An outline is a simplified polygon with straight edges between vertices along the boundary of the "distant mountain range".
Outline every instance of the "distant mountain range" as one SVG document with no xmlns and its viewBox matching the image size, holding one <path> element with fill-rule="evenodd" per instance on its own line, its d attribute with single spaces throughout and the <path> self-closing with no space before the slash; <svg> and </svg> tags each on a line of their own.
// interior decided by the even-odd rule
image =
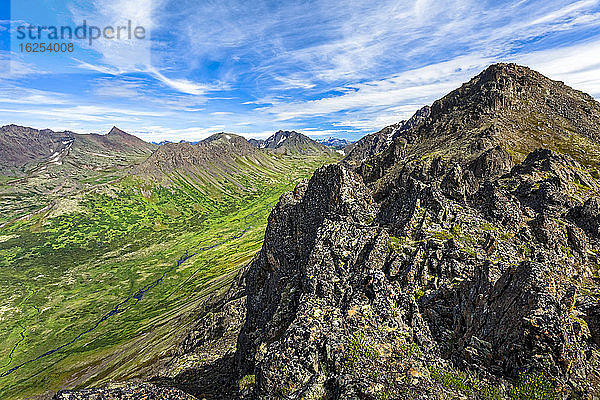
<svg viewBox="0 0 600 400">
<path fill-rule="evenodd" d="M 241 136 L 229 133 L 218 133 L 200 141 L 191 142 L 183 140 L 179 142 L 164 141 L 157 143 L 148 143 L 113 126 L 107 135 L 94 134 L 79 134 L 68 131 L 56 132 L 49 130 L 40 130 L 14 125 L 0 127 L 0 172 L 7 174 L 22 174 L 28 169 L 42 162 L 59 163 L 69 153 L 68 162 L 84 169 L 94 169 L 101 168 L 105 161 L 110 160 L 111 165 L 130 165 L 134 160 L 144 161 L 137 170 L 150 169 L 149 165 L 153 164 L 164 170 L 180 167 L 187 163 L 198 165 L 216 161 L 229 162 L 231 155 L 257 155 L 257 149 L 294 154 L 305 154 L 332 153 L 328 147 L 298 132 L 292 131 L 278 131 L 266 140 L 246 139 Z M 331 138 L 328 143 L 345 144 L 345 140 Z"/>
<path fill-rule="evenodd" d="M 242 157 L 255 163 L 265 155 L 255 148 L 242 136 L 226 133 L 217 133 L 195 144 L 187 142 L 167 143 L 162 145 L 146 160 L 135 168 L 135 173 L 142 177 L 149 177 L 156 181 L 164 181 L 172 171 L 200 176 L 215 176 L 225 172 L 228 174 L 241 171 L 245 168 L 237 162 Z"/>
<path fill-rule="evenodd" d="M 297 132 L 280 131 L 263 141 L 258 141 L 253 139 L 247 140 L 242 136 L 230 133 L 221 133 L 215 134 L 199 142 L 193 143 L 183 141 L 178 143 L 164 143 L 144 162 L 135 169 L 142 176 L 151 176 L 157 179 L 163 179 L 170 172 L 176 170 L 180 172 L 184 171 L 200 175 L 213 175 L 224 171 L 242 173 L 248 169 L 267 167 L 271 160 L 266 156 L 270 153 L 278 153 L 315 156 L 322 155 L 328 157 L 334 155 L 330 149 Z"/>
<path fill-rule="evenodd" d="M 71 162 L 83 168 L 96 168 L 108 158 L 111 158 L 111 165 L 128 164 L 131 159 L 148 157 L 157 146 L 146 142 L 115 127 L 106 135 L 90 134 L 77 134 L 69 131 L 57 132 L 48 129 L 40 130 L 14 125 L 8 125 L 0 128 L 0 173 L 23 173 L 28 166 L 37 162 L 48 161 L 56 164 L 68 152 L 72 153 Z"/>
<path fill-rule="evenodd" d="M 255 148 L 262 149 L 278 149 L 281 151 L 285 150 L 298 153 L 307 153 L 329 151 L 318 144 L 321 144 L 326 147 L 336 149 L 342 149 L 350 143 L 344 139 L 333 138 L 314 140 L 304 134 L 294 131 L 285 131 L 281 130 L 266 139 L 256 139 L 252 138 L 247 141 Z M 182 140 L 178 142 L 167 141 L 153 142 L 152 143 L 160 146 L 169 144 L 178 143 L 198 144 L 203 141 L 188 141 Z M 233 134 L 227 134 L 233 136 L 238 136 Z"/>
<path fill-rule="evenodd" d="M 353 142 L 351 142 L 345 139 L 332 137 L 328 137 L 330 138 L 321 139 L 317 139 L 317 143 L 318 142 L 328 147 L 332 148 L 336 150 L 343 150 Z"/>
<path fill-rule="evenodd" d="M 196 144 L 200 141 L 193 141 L 181 140 L 177 142 L 176 142 L 165 140 L 158 142 L 154 141 L 150 143 L 161 146 L 162 145 L 174 143 L 185 143 Z"/>
<path fill-rule="evenodd" d="M 307 136 L 294 131 L 278 131 L 273 135 L 266 139 L 256 139 L 252 138 L 247 140 L 254 148 L 268 148 L 272 149 L 283 148 L 293 148 L 302 143 L 305 148 L 311 148 L 314 150 L 318 148 L 313 142 L 317 143 L 334 150 L 338 150 L 351 149 L 352 142 L 342 138 L 331 137 L 318 139 L 314 140 Z M 190 141 L 182 140 L 178 142 L 166 141 L 154 142 L 151 143 L 160 146 L 175 143 L 182 143 L 197 144 L 202 141 Z M 283 143 L 290 138 L 291 140 L 286 143 Z"/>
</svg>

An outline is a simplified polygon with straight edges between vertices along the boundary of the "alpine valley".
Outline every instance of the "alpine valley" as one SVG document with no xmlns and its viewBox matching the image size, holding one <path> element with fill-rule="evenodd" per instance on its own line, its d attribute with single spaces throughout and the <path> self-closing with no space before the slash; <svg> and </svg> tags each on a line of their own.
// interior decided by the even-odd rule
<svg viewBox="0 0 600 400">
<path fill-rule="evenodd" d="M 0 128 L 0 195 L 3 203 L 0 209 L 0 399 L 51 398 L 58 389 L 100 386 L 117 381 L 147 378 L 153 374 L 157 363 L 175 350 L 212 300 L 228 288 L 237 273 L 261 247 L 269 213 L 281 195 L 312 174 L 320 166 L 337 161 L 340 156 L 302 135 L 291 144 L 283 140 L 271 149 L 256 149 L 240 136 L 218 133 L 196 144 L 182 143 L 153 146 L 114 127 L 107 135 L 81 135 L 70 132 L 53 132 L 10 125 Z M 299 139 L 314 146 L 300 150 Z"/>
<path fill-rule="evenodd" d="M 521 65 L 497 63 L 413 116 L 349 145 L 332 139 L 319 143 L 298 132 L 279 131 L 263 142 L 223 132 L 196 143 L 149 144 L 114 127 L 107 135 L 84 135 L 8 125 L 0 129 L 0 398 L 5 399 L 453 399 L 600 399 L 600 104 L 591 97 Z"/>
</svg>

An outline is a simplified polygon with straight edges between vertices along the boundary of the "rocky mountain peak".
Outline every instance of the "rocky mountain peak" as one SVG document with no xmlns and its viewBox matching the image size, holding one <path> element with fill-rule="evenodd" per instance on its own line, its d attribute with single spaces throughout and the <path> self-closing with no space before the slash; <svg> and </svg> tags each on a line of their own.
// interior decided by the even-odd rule
<svg viewBox="0 0 600 400">
<path fill-rule="evenodd" d="M 221 132 L 210 136 L 202 141 L 202 142 L 215 145 L 224 144 L 241 147 L 251 152 L 253 149 L 249 142 L 242 136 L 230 133 Z"/>
<path fill-rule="evenodd" d="M 513 64 L 497 64 L 490 67 L 457 89 L 432 104 L 429 116 L 416 126 L 402 131 L 395 135 L 394 141 L 374 155 L 370 161 L 365 160 L 360 167 L 366 180 L 372 182 L 379 180 L 394 166 L 403 160 L 441 157 L 445 161 L 460 164 L 463 168 L 487 151 L 498 146 L 508 152 L 514 163 L 522 162 L 528 154 L 538 148 L 544 148 L 573 157 L 577 161 L 588 166 L 597 166 L 600 162 L 600 154 L 597 147 L 600 137 L 597 127 L 600 120 L 600 105 L 588 95 L 552 80 L 531 69 Z"/>
<path fill-rule="evenodd" d="M 127 133 L 120 129 L 115 126 L 114 125 L 108 133 L 108 135 L 128 135 Z"/>
<path fill-rule="evenodd" d="M 517 82 L 525 83 L 527 79 L 531 81 L 548 79 L 538 72 L 533 70 L 528 67 L 512 63 L 497 63 L 489 66 L 473 79 L 482 85 L 488 82 L 494 82 L 499 83 L 510 80 Z"/>
<path fill-rule="evenodd" d="M 254 147 L 268 149 L 285 152 L 289 152 L 301 154 L 316 153 L 329 153 L 331 150 L 307 136 L 299 132 L 280 130 L 265 140 L 261 140 L 251 139 L 250 142 Z"/>
<path fill-rule="evenodd" d="M 115 126 L 113 126 L 109 132 L 103 137 L 111 143 L 116 146 L 125 145 L 136 148 L 140 148 L 153 149 L 156 145 L 148 143 L 141 139 L 120 129 Z"/>
<path fill-rule="evenodd" d="M 6 174 L 20 173 L 19 169 L 27 163 L 43 160 L 59 152 L 64 148 L 66 144 L 73 140 L 74 134 L 67 131 L 61 132 L 57 132 L 47 129 L 41 130 L 12 124 L 0 127 L 0 173 L 8 173 Z"/>
<path fill-rule="evenodd" d="M 554 113 L 570 120 L 570 116 L 564 106 L 568 104 L 573 105 L 580 102 L 579 107 L 593 114 L 599 115 L 592 110 L 598 108 L 592 97 L 569 87 L 560 82 L 551 80 L 538 72 L 527 67 L 514 64 L 493 64 L 471 80 L 434 103 L 432 107 L 432 116 L 463 110 L 468 110 L 474 115 L 482 115 L 500 112 L 508 113 L 522 111 L 529 113 Z M 544 108 L 537 111 L 536 107 Z"/>
<path fill-rule="evenodd" d="M 600 396 L 596 379 L 600 379 L 600 315 L 597 311 L 600 267 L 597 254 L 599 221 L 600 176 L 595 158 L 600 146 L 593 136 L 597 130 L 599 105 L 589 97 L 524 67 L 498 63 L 432 105 L 430 114 L 398 135 L 379 153 L 369 158 L 356 169 L 360 176 L 339 165 L 318 170 L 310 181 L 282 198 L 271 215 L 263 247 L 246 274 L 247 316 L 239 338 L 237 351 L 239 376 L 253 375 L 256 381 L 250 398 L 266 399 L 273 395 L 294 398 L 376 398 L 383 392 L 390 398 L 415 398 L 414 393 L 434 399 L 461 397 L 461 389 L 446 385 L 444 377 L 477 376 L 478 381 L 464 397 L 477 398 L 510 398 L 521 385 L 520 379 L 530 379 L 565 398 Z"/>
<path fill-rule="evenodd" d="M 264 144 L 266 148 L 276 148 L 282 145 L 283 142 L 291 137 L 298 137 L 299 135 L 303 135 L 295 131 L 289 131 L 279 130 L 273 135 L 265 140 Z"/>
<path fill-rule="evenodd" d="M 113 126 L 107 134 L 100 134 L 76 135 L 76 139 L 87 141 L 88 140 L 95 142 L 95 144 L 117 152 L 131 152 L 141 154 L 148 154 L 154 150 L 157 146 L 156 145 L 145 141 L 114 126 Z"/>
</svg>

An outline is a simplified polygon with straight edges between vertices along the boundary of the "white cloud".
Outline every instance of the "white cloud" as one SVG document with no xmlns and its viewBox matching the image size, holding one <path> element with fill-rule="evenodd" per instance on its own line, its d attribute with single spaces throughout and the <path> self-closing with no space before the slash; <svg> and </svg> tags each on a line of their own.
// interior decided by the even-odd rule
<svg viewBox="0 0 600 400">
<path fill-rule="evenodd" d="M 24 61 L 22 55 L 14 52 L 4 50 L 0 50 L 0 73 L 7 79 L 17 79 L 25 77 L 29 75 L 41 75 L 46 73 L 37 66 Z"/>
<path fill-rule="evenodd" d="M 198 83 L 187 79 L 168 77 L 158 68 L 152 65 L 152 44 L 150 35 L 156 24 L 153 11 L 161 5 L 162 1 L 156 0 L 95 0 L 90 3 L 79 3 L 71 8 L 74 22 L 87 21 L 88 25 L 94 25 L 102 28 L 109 26 L 113 27 L 127 26 L 130 21 L 133 28 L 140 26 L 145 29 L 145 39 L 139 39 L 133 38 L 109 39 L 102 37 L 94 41 L 88 50 L 93 50 L 101 55 L 100 63 L 93 64 L 88 62 L 78 60 L 79 67 L 105 74 L 116 75 L 141 72 L 148 74 L 173 90 L 186 94 L 200 96 L 211 90 L 224 89 L 224 85 L 213 86 Z"/>
<path fill-rule="evenodd" d="M 384 109 L 380 109 L 370 112 L 364 113 L 364 116 L 361 120 L 361 113 L 352 114 L 350 119 L 343 119 L 338 122 L 334 122 L 333 125 L 337 127 L 351 127 L 353 131 L 376 131 L 384 127 L 397 123 L 402 120 L 406 120 L 412 116 L 412 115 L 425 104 L 408 104 L 400 106 Z"/>
<path fill-rule="evenodd" d="M 581 0 L 549 13 L 531 22 L 531 25 L 534 25 L 546 23 L 551 23 L 571 16 L 575 13 L 583 9 L 588 9 L 593 7 L 598 4 L 598 0 Z"/>
<path fill-rule="evenodd" d="M 139 82 L 127 82 L 112 80 L 104 80 L 97 83 L 93 89 L 93 94 L 96 96 L 115 98 L 136 98 L 142 95 L 139 88 L 143 85 Z"/>
<path fill-rule="evenodd" d="M 528 65 L 555 80 L 561 80 L 577 89 L 585 91 L 596 97 L 600 97 L 600 62 L 597 57 L 600 52 L 600 40 L 588 43 L 519 55 L 506 58 L 496 57 L 464 56 L 445 62 L 430 65 L 378 80 L 337 88 L 343 94 L 301 102 L 274 102 L 269 106 L 258 108 L 262 112 L 273 115 L 275 119 L 280 121 L 293 120 L 316 116 L 329 116 L 333 126 L 348 127 L 372 131 L 408 118 L 419 108 L 441 97 L 470 79 L 491 63 L 503 61 Z"/>
<path fill-rule="evenodd" d="M 300 31 L 311 45 L 299 45 L 293 41 L 290 48 L 288 37 L 282 37 L 277 29 L 280 25 L 248 26 L 248 36 L 266 38 L 259 46 L 273 45 L 277 49 L 271 57 L 266 57 L 257 70 L 264 74 L 274 74 L 275 80 L 282 76 L 294 82 L 300 82 L 308 88 L 318 82 L 359 81 L 393 73 L 390 66 L 413 69 L 431 62 L 440 62 L 442 57 L 452 58 L 460 54 L 476 54 L 492 57 L 505 55 L 522 46 L 523 42 L 568 29 L 600 26 L 600 22 L 595 13 L 598 0 L 584 0 L 561 8 L 552 2 L 534 2 L 493 3 L 470 0 L 450 0 L 443 3 L 419 0 L 409 4 L 392 1 L 385 1 L 340 7 L 317 6 L 307 19 L 327 19 L 325 35 L 329 40 L 312 40 L 311 32 Z M 207 51 L 215 45 L 210 44 L 202 48 Z M 280 14 L 273 17 L 281 20 Z M 255 44 L 248 43 L 253 49 Z"/>
<path fill-rule="evenodd" d="M 175 79 L 169 78 L 164 75 L 154 67 L 148 67 L 147 72 L 166 85 L 171 88 L 183 93 L 194 95 L 202 95 L 211 90 L 215 90 L 217 87 L 212 87 L 207 85 L 199 84 L 186 79 Z"/>
<path fill-rule="evenodd" d="M 70 8 L 74 24 L 80 24 L 84 21 L 90 26 L 96 26 L 102 29 L 106 27 L 113 27 L 116 32 L 118 27 L 127 26 L 130 21 L 133 28 L 140 26 L 145 29 L 146 34 L 144 39 L 138 39 L 134 35 L 130 38 L 124 35 L 119 38 L 110 39 L 102 37 L 95 39 L 90 47 L 85 43 L 77 41 L 76 44 L 85 49 L 95 51 L 102 56 L 102 64 L 123 71 L 137 71 L 151 65 L 151 45 L 150 34 L 154 26 L 153 19 L 153 7 L 158 0 L 99 0 L 85 1 L 77 0 Z"/>
<path fill-rule="evenodd" d="M 148 65 L 142 66 L 132 66 L 128 69 L 119 66 L 117 67 L 102 65 L 91 64 L 86 62 L 74 59 L 79 62 L 78 67 L 109 75 L 122 75 L 139 72 L 148 74 L 168 87 L 181 93 L 198 96 L 201 96 L 210 91 L 215 91 L 227 88 L 223 85 L 206 85 L 198 83 L 185 79 L 169 78 L 153 66 Z"/>
<path fill-rule="evenodd" d="M 118 67 L 109 66 L 103 65 L 92 64 L 75 58 L 72 59 L 79 63 L 76 65 L 80 68 L 109 75 L 117 75 L 124 74 L 128 72 L 137 72 L 140 70 L 134 70 L 122 69 Z"/>
<path fill-rule="evenodd" d="M 296 79 L 291 77 L 279 76 L 275 76 L 273 77 L 276 81 L 280 81 L 284 84 L 276 88 L 280 90 L 286 90 L 299 88 L 304 89 L 311 89 L 317 86 L 313 83 L 307 82 L 301 79 Z"/>
</svg>

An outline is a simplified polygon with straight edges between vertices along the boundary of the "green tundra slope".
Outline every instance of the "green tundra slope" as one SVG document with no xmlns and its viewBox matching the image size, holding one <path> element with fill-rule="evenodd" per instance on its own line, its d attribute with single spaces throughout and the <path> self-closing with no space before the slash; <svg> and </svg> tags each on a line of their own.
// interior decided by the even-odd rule
<svg viewBox="0 0 600 400">
<path fill-rule="evenodd" d="M 57 389 L 88 387 L 148 376 L 157 360 L 167 355 L 183 337 L 206 301 L 227 287 L 240 267 L 249 261 L 262 245 L 268 214 L 280 195 L 311 174 L 318 166 L 335 161 L 332 154 L 287 155 L 253 148 L 242 138 L 232 135 L 218 135 L 197 145 L 177 144 L 162 146 L 149 157 L 150 147 L 131 154 L 132 138 L 118 130 L 112 138 L 124 147 L 110 145 L 96 150 L 100 138 L 76 134 L 72 143 L 45 158 L 37 158 L 21 168 L 19 176 L 2 176 L 0 180 L 0 399 L 49 398 Z"/>
</svg>

